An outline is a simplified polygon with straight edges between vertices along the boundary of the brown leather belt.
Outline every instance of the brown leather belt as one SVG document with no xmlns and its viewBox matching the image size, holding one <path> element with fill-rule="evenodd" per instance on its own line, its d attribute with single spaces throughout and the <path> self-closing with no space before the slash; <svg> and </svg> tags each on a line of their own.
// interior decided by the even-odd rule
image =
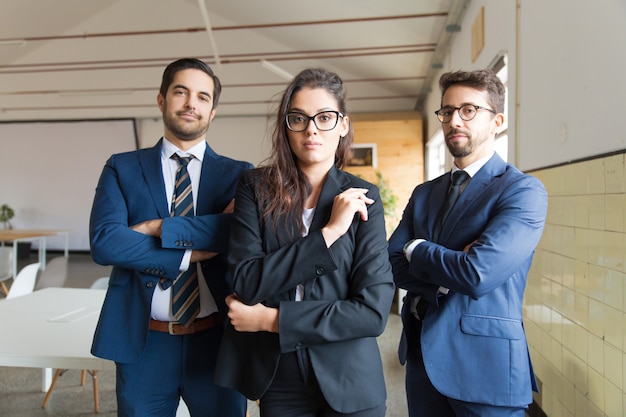
<svg viewBox="0 0 626 417">
<path fill-rule="evenodd" d="M 211 315 L 196 319 L 187 328 L 178 322 L 173 322 L 159 321 L 151 319 L 148 327 L 152 330 L 168 333 L 171 335 L 185 335 L 192 334 L 218 326 L 222 324 L 222 319 L 219 313 L 214 313 Z"/>
</svg>

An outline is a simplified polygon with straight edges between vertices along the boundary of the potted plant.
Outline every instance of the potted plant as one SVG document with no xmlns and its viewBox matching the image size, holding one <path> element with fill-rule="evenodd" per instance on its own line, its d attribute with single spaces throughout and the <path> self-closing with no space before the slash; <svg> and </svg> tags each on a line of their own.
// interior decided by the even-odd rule
<svg viewBox="0 0 626 417">
<path fill-rule="evenodd" d="M 3 204 L 0 208 L 0 220 L 3 224 L 4 229 L 12 229 L 12 225 L 11 225 L 10 221 L 14 216 L 14 210 L 7 204 Z"/>
<path fill-rule="evenodd" d="M 9 230 L 13 228 L 12 223 L 11 225 L 10 220 L 14 217 L 15 213 L 13 209 L 7 204 L 3 204 L 0 208 L 0 222 L 2 222 L 4 230 Z M 18 259 L 27 259 L 30 255 L 32 243 L 28 241 L 24 242 L 17 242 L 17 255 Z"/>
<path fill-rule="evenodd" d="M 376 185 L 379 189 L 380 194 L 384 210 L 384 214 L 386 219 L 386 226 L 388 235 L 391 235 L 397 226 L 398 221 L 396 211 L 397 202 L 398 198 L 390 187 L 380 171 L 375 172 L 377 179 Z"/>
</svg>

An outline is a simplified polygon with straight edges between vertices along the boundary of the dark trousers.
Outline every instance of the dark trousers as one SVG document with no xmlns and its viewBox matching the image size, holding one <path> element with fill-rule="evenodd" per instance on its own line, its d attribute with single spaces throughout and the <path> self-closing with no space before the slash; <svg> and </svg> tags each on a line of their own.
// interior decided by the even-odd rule
<svg viewBox="0 0 626 417">
<path fill-rule="evenodd" d="M 116 363 L 116 385 L 118 409 L 118 417 L 174 417 L 181 397 L 185 402 L 192 417 L 245 417 L 248 401 L 238 392 L 215 385 L 212 381 L 216 355 L 222 332 L 222 326 L 189 335 L 171 335 L 167 333 L 150 330 L 145 350 L 140 361 L 128 364 Z"/>
<path fill-rule="evenodd" d="M 277 372 L 268 390 L 260 400 L 260 417 L 384 417 L 386 410 L 385 403 L 374 408 L 351 413 L 338 413 L 329 406 L 320 389 L 317 381 L 313 373 L 306 349 L 281 355 Z M 339 374 L 341 369 L 336 369 Z M 369 382 L 363 381 L 364 385 Z"/>
<path fill-rule="evenodd" d="M 411 315 L 405 319 L 405 330 L 407 338 L 408 348 L 406 367 L 406 389 L 409 412 L 409 417 L 524 417 L 526 407 L 503 407 L 484 404 L 464 402 L 447 397 L 437 391 L 431 382 L 426 372 L 422 355 L 420 340 L 422 322 Z"/>
</svg>

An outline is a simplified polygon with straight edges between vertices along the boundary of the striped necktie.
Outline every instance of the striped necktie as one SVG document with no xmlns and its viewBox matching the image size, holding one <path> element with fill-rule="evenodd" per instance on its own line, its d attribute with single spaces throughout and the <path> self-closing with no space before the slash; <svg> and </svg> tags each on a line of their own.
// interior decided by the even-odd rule
<svg viewBox="0 0 626 417">
<path fill-rule="evenodd" d="M 200 306 L 197 271 L 197 264 L 189 264 L 187 271 L 181 272 L 172 285 L 171 299 L 172 303 L 172 314 L 177 321 L 186 326 L 192 323 L 200 311 Z M 174 190 L 171 207 L 171 216 L 193 216 L 194 212 L 192 186 L 187 167 L 188 163 L 194 156 L 184 157 L 173 154 L 171 158 L 177 160 L 179 167 L 177 171 Z"/>
</svg>

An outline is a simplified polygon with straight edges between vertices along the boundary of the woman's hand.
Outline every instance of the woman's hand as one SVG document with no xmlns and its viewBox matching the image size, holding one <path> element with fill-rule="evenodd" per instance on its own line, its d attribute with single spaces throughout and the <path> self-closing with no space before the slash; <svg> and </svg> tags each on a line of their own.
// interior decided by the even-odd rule
<svg viewBox="0 0 626 417">
<path fill-rule="evenodd" d="M 322 232 L 328 248 L 340 237 L 347 232 L 354 218 L 354 215 L 358 213 L 363 221 L 368 221 L 368 216 L 367 205 L 374 203 L 374 200 L 367 197 L 366 194 L 369 190 L 365 188 L 351 188 L 334 197 L 333 206 L 329 222 L 322 228 Z"/>
<path fill-rule="evenodd" d="M 240 332 L 253 332 L 264 331 L 278 333 L 278 309 L 267 307 L 260 303 L 252 306 L 246 305 L 239 300 L 236 294 L 232 294 L 226 297 L 225 301 L 229 309 L 228 316 L 233 327 Z"/>
</svg>

